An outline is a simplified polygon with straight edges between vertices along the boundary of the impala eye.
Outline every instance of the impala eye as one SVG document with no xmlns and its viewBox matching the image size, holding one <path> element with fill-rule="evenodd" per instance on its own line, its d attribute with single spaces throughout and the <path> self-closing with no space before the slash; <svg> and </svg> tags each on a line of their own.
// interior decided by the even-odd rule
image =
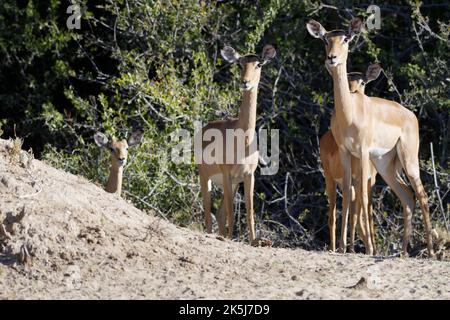
<svg viewBox="0 0 450 320">
<path fill-rule="evenodd" d="M 261 68 L 262 67 L 262 63 L 260 62 L 254 67 L 257 69 Z"/>
</svg>

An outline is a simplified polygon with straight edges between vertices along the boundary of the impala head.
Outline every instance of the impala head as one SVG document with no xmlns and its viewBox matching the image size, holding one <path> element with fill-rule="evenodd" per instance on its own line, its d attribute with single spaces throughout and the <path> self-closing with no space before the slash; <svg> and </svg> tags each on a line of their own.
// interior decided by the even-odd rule
<svg viewBox="0 0 450 320">
<path fill-rule="evenodd" d="M 271 45 L 265 45 L 262 51 L 261 56 L 254 54 L 249 54 L 242 56 L 233 48 L 229 46 L 225 46 L 221 51 L 222 57 L 227 61 L 233 63 L 238 63 L 241 68 L 241 74 L 240 78 L 241 82 L 240 87 L 244 90 L 251 90 L 257 87 L 259 83 L 261 74 L 261 67 L 267 63 L 276 56 L 276 52 L 275 48 Z"/>
<path fill-rule="evenodd" d="M 314 37 L 324 40 L 326 51 L 326 59 L 325 64 L 328 69 L 334 68 L 341 64 L 346 62 L 348 54 L 349 43 L 357 34 L 361 32 L 363 23 L 362 19 L 358 17 L 351 20 L 348 31 L 340 30 L 327 31 L 319 22 L 311 19 L 306 24 L 308 32 Z"/>
<path fill-rule="evenodd" d="M 96 132 L 94 136 L 94 140 L 99 147 L 107 148 L 111 152 L 111 157 L 112 165 L 117 167 L 121 167 L 125 165 L 127 160 L 128 152 L 128 147 L 139 144 L 141 141 L 143 132 L 141 130 L 137 130 L 132 133 L 127 140 L 118 140 L 114 137 L 108 139 L 108 137 L 102 133 Z"/>
<path fill-rule="evenodd" d="M 377 79 L 380 74 L 382 69 L 379 64 L 375 63 L 370 65 L 367 69 L 365 74 L 358 72 L 352 72 L 347 74 L 349 82 L 349 88 L 351 93 L 357 93 L 355 92 L 364 93 L 365 85 L 371 81 Z"/>
</svg>

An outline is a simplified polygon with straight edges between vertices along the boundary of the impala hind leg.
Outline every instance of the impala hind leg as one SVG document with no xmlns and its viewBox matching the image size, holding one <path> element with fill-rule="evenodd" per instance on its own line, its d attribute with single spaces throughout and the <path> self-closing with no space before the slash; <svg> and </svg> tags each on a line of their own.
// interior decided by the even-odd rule
<svg viewBox="0 0 450 320">
<path fill-rule="evenodd" d="M 429 214 L 428 198 L 420 178 L 420 170 L 418 157 L 419 139 L 402 139 L 402 137 L 397 145 L 397 152 L 404 170 L 417 196 L 421 207 L 425 230 L 425 236 L 427 244 L 428 253 L 430 257 L 434 257 L 434 252 L 431 231 L 431 224 Z"/>
<path fill-rule="evenodd" d="M 403 255 L 407 257 L 408 253 L 407 250 L 411 235 L 412 228 L 411 221 L 415 204 L 414 197 L 411 190 L 401 178 L 400 175 L 400 170 L 401 170 L 397 164 L 398 159 L 396 157 L 384 161 L 383 159 L 374 161 L 377 170 L 383 179 L 389 186 L 402 203 L 403 209 L 404 228 L 403 243 Z"/>
<path fill-rule="evenodd" d="M 217 220 L 219 229 L 219 233 L 220 235 L 225 237 L 226 235 L 226 218 L 224 206 L 224 197 L 222 194 L 222 198 L 220 206 L 217 215 Z M 233 186 L 232 184 L 232 201 L 238 188 L 238 185 L 234 184 Z"/>
</svg>

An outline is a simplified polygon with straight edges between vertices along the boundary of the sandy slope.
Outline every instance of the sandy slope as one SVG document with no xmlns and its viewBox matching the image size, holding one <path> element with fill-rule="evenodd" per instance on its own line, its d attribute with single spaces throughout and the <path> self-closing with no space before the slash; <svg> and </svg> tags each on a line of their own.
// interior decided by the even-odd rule
<svg viewBox="0 0 450 320">
<path fill-rule="evenodd" d="M 79 298 L 188 299 L 222 298 L 233 299 L 346 299 L 372 298 L 393 299 L 424 298 L 450 299 L 450 263 L 418 259 L 384 259 L 352 254 L 342 255 L 321 252 L 268 248 L 254 248 L 245 244 L 218 240 L 214 235 L 207 235 L 180 228 L 158 218 L 147 215 L 120 198 L 104 192 L 101 188 L 82 178 L 55 169 L 35 160 L 33 165 L 32 176 L 18 164 L 10 164 L 5 151 L 6 142 L 0 139 L 0 220 L 11 234 L 10 240 L 0 238 L 0 298 L 75 299 Z M 26 247 L 29 254 L 28 262 L 22 265 L 16 262 L 22 247 L 22 258 Z M 18 223 L 11 223 L 25 204 L 25 217 Z M 358 284 L 362 278 L 367 279 Z"/>
</svg>

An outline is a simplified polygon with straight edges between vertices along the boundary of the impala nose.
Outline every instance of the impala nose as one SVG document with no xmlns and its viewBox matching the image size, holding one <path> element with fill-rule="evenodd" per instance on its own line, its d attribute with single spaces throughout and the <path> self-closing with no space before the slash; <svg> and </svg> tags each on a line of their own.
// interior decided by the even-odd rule
<svg viewBox="0 0 450 320">
<path fill-rule="evenodd" d="M 328 60 L 329 60 L 332 65 L 334 61 L 332 61 L 338 57 L 336 56 L 331 54 L 328 56 Z"/>
<path fill-rule="evenodd" d="M 240 87 L 245 90 L 248 90 L 250 87 L 250 81 L 248 80 L 242 80 L 241 83 Z"/>
<path fill-rule="evenodd" d="M 119 165 L 124 165 L 126 163 L 126 159 L 124 158 L 118 158 Z"/>
</svg>

